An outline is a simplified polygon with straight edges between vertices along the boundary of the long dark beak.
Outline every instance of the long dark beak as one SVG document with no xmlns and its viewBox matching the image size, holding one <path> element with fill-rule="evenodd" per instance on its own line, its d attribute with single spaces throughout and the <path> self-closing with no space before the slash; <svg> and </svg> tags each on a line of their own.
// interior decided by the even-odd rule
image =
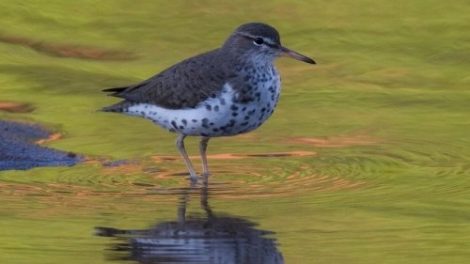
<svg viewBox="0 0 470 264">
<path fill-rule="evenodd" d="M 288 56 L 297 60 L 298 60 L 311 64 L 316 64 L 316 62 L 312 59 L 299 53 L 282 46 L 280 48 L 282 56 L 283 55 Z"/>
</svg>

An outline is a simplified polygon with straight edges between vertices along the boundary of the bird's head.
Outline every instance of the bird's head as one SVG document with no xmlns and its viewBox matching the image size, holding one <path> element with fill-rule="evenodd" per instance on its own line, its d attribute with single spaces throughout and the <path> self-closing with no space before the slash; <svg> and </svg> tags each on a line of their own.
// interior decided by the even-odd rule
<svg viewBox="0 0 470 264">
<path fill-rule="evenodd" d="M 232 53 L 237 56 L 245 56 L 256 61 L 267 61 L 272 62 L 276 57 L 283 56 L 287 56 L 311 64 L 315 64 L 314 60 L 295 51 L 289 49 L 281 45 L 279 33 L 276 29 L 269 25 L 262 23 L 250 23 L 239 26 L 226 41 L 221 49 Z"/>
</svg>

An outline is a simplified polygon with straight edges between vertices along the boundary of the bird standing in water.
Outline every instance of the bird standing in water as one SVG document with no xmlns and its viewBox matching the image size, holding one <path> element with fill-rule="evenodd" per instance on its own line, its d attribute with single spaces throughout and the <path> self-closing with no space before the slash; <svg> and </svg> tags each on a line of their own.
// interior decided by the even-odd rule
<svg viewBox="0 0 470 264">
<path fill-rule="evenodd" d="M 184 60 L 142 82 L 132 86 L 113 88 L 103 90 L 113 96 L 125 99 L 118 103 L 102 109 L 107 112 L 114 112 L 143 117 L 168 130 L 178 134 L 176 145 L 187 166 L 192 181 L 197 180 L 197 175 L 185 149 L 184 140 L 187 136 L 201 136 L 200 147 L 200 153 L 202 160 L 204 177 L 209 175 L 206 152 L 209 139 L 213 137 L 232 136 L 248 132 L 257 128 L 271 116 L 278 102 L 281 86 L 280 77 L 273 63 L 276 58 L 284 55 L 311 64 L 315 64 L 314 60 L 282 46 L 278 31 L 271 26 L 263 23 L 248 23 L 240 26 L 232 33 L 220 48 Z"/>
</svg>

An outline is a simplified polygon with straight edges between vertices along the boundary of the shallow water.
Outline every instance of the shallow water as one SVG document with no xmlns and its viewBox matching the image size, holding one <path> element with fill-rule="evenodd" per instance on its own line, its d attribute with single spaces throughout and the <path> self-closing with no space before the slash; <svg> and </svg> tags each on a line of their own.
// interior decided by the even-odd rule
<svg viewBox="0 0 470 264">
<path fill-rule="evenodd" d="M 168 195 L 180 195 L 175 219 L 171 221 L 158 222 L 154 227 L 142 230 L 125 230 L 112 227 L 95 227 L 96 235 L 106 237 L 116 238 L 109 248 L 108 259 L 119 260 L 132 260 L 144 263 L 263 263 L 284 263 L 282 255 L 277 248 L 276 239 L 267 236 L 274 234 L 270 231 L 256 229 L 256 224 L 240 217 L 226 215 L 211 209 L 209 196 L 218 192 L 218 187 L 211 187 L 207 181 L 201 186 L 193 185 L 187 188 L 183 188 L 170 191 Z M 197 195 L 203 214 L 188 214 L 187 210 L 190 200 Z"/>
<path fill-rule="evenodd" d="M 60 139 L 42 143 L 46 146 L 85 155 L 86 161 L 73 167 L 48 167 L 29 170 L 0 172 L 0 263 L 169 263 L 168 244 L 176 245 L 178 254 L 205 263 L 207 256 L 217 256 L 229 263 L 241 263 L 234 256 L 285 263 L 468 263 L 470 259 L 470 132 L 470 75 L 469 5 L 463 1 L 355 1 L 351 3 L 331 1 L 240 1 L 233 3 L 214 1 L 195 2 L 115 1 L 111 2 L 81 1 L 66 4 L 62 1 L 29 1 L 20 4 L 3 1 L 0 5 L 0 102 L 25 103 L 30 110 L 19 113 L 0 110 L 0 118 L 39 123 L 62 135 Z M 209 160 L 213 173 L 207 186 L 190 187 L 185 177 L 185 168 L 174 147 L 174 136 L 141 119 L 97 112 L 101 107 L 117 101 L 102 94 L 100 89 L 137 82 L 184 58 L 218 46 L 236 25 L 253 20 L 267 21 L 279 28 L 284 45 L 315 58 L 317 66 L 281 59 L 277 64 L 283 78 L 283 92 L 277 109 L 268 122 L 255 132 L 236 137 L 214 139 L 209 146 Z M 179 236 L 162 236 L 180 224 L 182 207 L 188 220 Z M 197 141 L 189 139 L 187 145 L 191 154 L 197 154 Z M 117 232 L 103 235 L 97 227 Z M 222 221 L 207 225 L 214 216 Z M 164 247 L 154 248 L 156 242 L 166 243 Z M 186 263 L 188 259 L 170 261 Z"/>
</svg>

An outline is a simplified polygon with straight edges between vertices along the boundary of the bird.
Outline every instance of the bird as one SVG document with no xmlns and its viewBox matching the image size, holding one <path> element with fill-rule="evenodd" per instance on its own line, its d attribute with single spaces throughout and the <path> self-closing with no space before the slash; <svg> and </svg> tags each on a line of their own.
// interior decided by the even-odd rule
<svg viewBox="0 0 470 264">
<path fill-rule="evenodd" d="M 177 134 L 176 146 L 184 161 L 192 181 L 197 181 L 198 176 L 185 148 L 184 141 L 187 136 L 200 136 L 199 148 L 202 164 L 202 177 L 208 177 L 210 173 L 207 158 L 207 149 L 209 140 L 214 137 L 233 136 L 253 131 L 260 126 L 273 114 L 279 99 L 281 88 L 281 78 L 273 62 L 279 57 L 286 56 L 311 64 L 317 64 L 313 59 L 281 45 L 280 34 L 273 26 L 260 22 L 250 22 L 239 26 L 234 30 L 220 47 L 184 60 L 141 82 L 134 85 L 103 89 L 108 95 L 121 98 L 120 102 L 100 109 L 105 112 L 113 112 L 142 117 L 169 131 Z"/>
</svg>

